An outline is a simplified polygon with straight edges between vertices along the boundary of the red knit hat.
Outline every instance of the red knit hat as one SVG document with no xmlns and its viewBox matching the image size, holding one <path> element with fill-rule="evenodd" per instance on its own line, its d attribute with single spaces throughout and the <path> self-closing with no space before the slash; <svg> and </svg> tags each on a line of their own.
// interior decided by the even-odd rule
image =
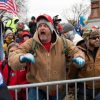
<svg viewBox="0 0 100 100">
<path fill-rule="evenodd" d="M 37 17 L 37 29 L 41 23 L 42 25 L 42 23 L 47 25 L 51 31 L 52 33 L 54 30 L 53 21 L 51 17 L 51 16 L 44 14 Z"/>
<path fill-rule="evenodd" d="M 31 36 L 29 32 L 28 31 L 25 31 L 21 32 L 21 37 L 28 36 L 30 37 Z"/>
</svg>

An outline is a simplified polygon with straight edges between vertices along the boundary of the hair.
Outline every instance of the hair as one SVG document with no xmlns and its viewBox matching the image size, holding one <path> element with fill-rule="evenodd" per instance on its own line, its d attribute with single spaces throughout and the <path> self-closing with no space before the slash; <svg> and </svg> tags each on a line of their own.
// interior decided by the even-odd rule
<svg viewBox="0 0 100 100">
<path fill-rule="evenodd" d="M 11 47 L 12 48 L 14 46 L 19 47 L 19 44 L 15 42 L 13 42 L 8 45 L 8 51 L 7 49 L 8 53 Z"/>
<path fill-rule="evenodd" d="M 35 20 L 35 17 L 33 16 L 32 15 L 31 20 Z"/>
</svg>

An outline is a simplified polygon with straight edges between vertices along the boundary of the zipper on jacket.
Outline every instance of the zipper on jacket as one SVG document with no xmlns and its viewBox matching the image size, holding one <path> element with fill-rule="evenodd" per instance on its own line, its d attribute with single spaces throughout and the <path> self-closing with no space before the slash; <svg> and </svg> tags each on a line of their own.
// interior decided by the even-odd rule
<svg viewBox="0 0 100 100">
<path fill-rule="evenodd" d="M 47 63 L 49 64 L 47 64 L 48 70 L 47 68 L 48 72 L 48 81 L 50 81 L 50 70 L 51 72 L 50 66 L 50 62 L 49 59 Z M 47 59 L 50 57 L 50 53 L 48 51 L 47 55 Z"/>
</svg>

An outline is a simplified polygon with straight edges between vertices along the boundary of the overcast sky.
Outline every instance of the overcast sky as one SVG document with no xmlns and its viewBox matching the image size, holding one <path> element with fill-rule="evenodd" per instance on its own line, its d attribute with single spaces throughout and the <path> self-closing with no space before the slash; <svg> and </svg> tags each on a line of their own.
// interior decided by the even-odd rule
<svg viewBox="0 0 100 100">
<path fill-rule="evenodd" d="M 29 17 L 34 16 L 36 16 L 37 18 L 38 15 L 46 13 L 47 14 L 52 15 L 50 16 L 61 15 L 59 16 L 63 18 L 62 13 L 64 9 L 69 8 L 75 3 L 81 3 L 79 2 L 84 3 L 88 3 L 91 1 L 89 0 L 28 0 L 28 15 Z"/>
</svg>

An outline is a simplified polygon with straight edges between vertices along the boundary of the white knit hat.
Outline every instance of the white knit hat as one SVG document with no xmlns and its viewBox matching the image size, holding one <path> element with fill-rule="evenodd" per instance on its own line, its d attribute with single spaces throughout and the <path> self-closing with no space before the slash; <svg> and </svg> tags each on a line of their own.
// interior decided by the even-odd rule
<svg viewBox="0 0 100 100">
<path fill-rule="evenodd" d="M 7 30 L 5 33 L 5 37 L 6 37 L 11 33 L 13 33 L 12 30 L 8 29 Z"/>
</svg>

